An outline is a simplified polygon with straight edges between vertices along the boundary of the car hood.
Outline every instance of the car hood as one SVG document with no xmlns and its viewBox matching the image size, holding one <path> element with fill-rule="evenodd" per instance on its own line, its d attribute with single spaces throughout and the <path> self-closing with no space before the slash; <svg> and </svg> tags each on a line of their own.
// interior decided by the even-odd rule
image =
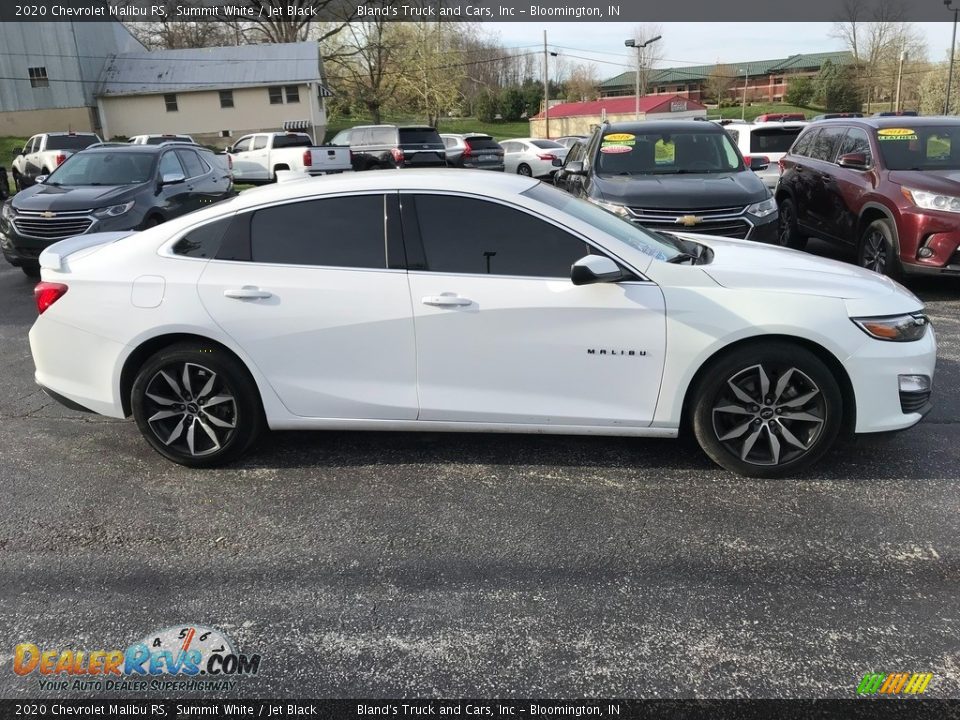
<svg viewBox="0 0 960 720">
<path fill-rule="evenodd" d="M 902 291 L 915 301 L 914 296 L 887 277 L 850 264 L 819 257 L 803 252 L 746 241 L 740 241 L 710 236 L 678 234 L 682 238 L 707 246 L 715 252 L 711 263 L 699 267 L 719 285 L 732 289 L 755 289 L 838 298 L 848 300 L 875 298 Z"/>
<path fill-rule="evenodd" d="M 925 170 L 921 171 L 890 171 L 889 176 L 890 181 L 910 188 L 954 196 L 960 195 L 960 170 Z"/>
<path fill-rule="evenodd" d="M 647 209 L 692 210 L 727 207 L 741 207 L 764 200 L 770 194 L 761 180 L 754 172 L 747 170 L 726 173 L 613 176 L 595 176 L 595 186 L 603 201 Z"/>
<path fill-rule="evenodd" d="M 30 211 L 65 211 L 94 209 L 124 202 L 136 195 L 144 185 L 101 186 L 58 186 L 46 184 L 38 184 L 30 187 L 16 194 L 12 201 L 14 209 Z"/>
</svg>

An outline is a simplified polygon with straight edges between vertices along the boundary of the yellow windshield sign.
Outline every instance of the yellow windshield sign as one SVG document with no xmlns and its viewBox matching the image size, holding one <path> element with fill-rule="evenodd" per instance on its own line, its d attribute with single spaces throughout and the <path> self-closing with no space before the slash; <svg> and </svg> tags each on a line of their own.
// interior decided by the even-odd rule
<svg viewBox="0 0 960 720">
<path fill-rule="evenodd" d="M 626 141 L 635 140 L 635 135 L 628 133 L 614 133 L 603 136 L 603 141 L 618 142 L 622 142 Z"/>
<path fill-rule="evenodd" d="M 887 128 L 878 130 L 878 136 L 885 137 L 900 137 L 914 135 L 916 131 L 912 129 L 900 128 Z"/>
</svg>

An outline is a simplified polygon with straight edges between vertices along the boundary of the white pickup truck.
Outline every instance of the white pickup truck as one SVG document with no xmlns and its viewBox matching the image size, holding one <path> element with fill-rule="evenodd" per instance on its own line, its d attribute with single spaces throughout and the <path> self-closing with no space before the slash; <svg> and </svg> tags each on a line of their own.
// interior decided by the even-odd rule
<svg viewBox="0 0 960 720">
<path fill-rule="evenodd" d="M 11 172 L 17 192 L 18 191 L 34 184 L 37 177 L 48 175 L 73 154 L 101 140 L 96 134 L 87 132 L 52 132 L 32 136 L 23 147 L 16 152 L 11 165 Z"/>
<path fill-rule="evenodd" d="M 312 138 L 307 133 L 289 132 L 269 132 L 244 136 L 226 150 L 232 161 L 232 170 L 235 183 L 253 183 L 276 182 L 277 172 L 287 170 L 315 175 L 352 170 L 352 162 L 349 148 L 326 146 L 321 147 L 315 146 Z"/>
</svg>

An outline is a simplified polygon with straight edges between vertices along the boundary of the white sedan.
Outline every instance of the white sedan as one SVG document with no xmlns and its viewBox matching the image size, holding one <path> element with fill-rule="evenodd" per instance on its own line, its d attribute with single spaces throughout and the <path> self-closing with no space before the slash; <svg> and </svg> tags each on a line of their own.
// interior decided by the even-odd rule
<svg viewBox="0 0 960 720">
<path fill-rule="evenodd" d="M 570 149 L 554 140 L 529 138 L 516 138 L 500 142 L 504 152 L 504 169 L 506 173 L 512 173 L 537 178 L 550 177 L 558 170 Z"/>
<path fill-rule="evenodd" d="M 937 347 L 920 300 L 892 280 L 856 267 L 773 246 L 699 235 L 657 235 L 531 178 L 453 170 L 428 170 L 301 180 L 258 189 L 142 232 L 79 236 L 53 245 L 41 255 L 42 279 L 35 292 L 40 314 L 30 333 L 37 383 L 67 405 L 118 418 L 133 416 L 148 443 L 166 458 L 190 466 L 212 466 L 237 459 L 267 426 L 272 429 L 404 430 L 589 434 L 671 438 L 690 427 L 706 453 L 722 466 L 745 475 L 772 477 L 796 473 L 825 454 L 840 433 L 869 433 L 909 428 L 928 410 Z"/>
</svg>

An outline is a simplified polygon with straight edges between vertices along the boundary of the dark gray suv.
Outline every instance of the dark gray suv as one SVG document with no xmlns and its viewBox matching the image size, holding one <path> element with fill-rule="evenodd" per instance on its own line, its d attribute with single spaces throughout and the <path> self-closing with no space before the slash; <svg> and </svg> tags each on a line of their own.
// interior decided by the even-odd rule
<svg viewBox="0 0 960 720">
<path fill-rule="evenodd" d="M 39 255 L 49 245 L 65 238 L 92 232 L 144 229 L 233 195 L 232 180 L 225 158 L 199 146 L 173 143 L 152 146 L 107 143 L 95 146 L 72 155 L 50 175 L 6 201 L 0 211 L 0 247 L 6 260 L 33 278 L 39 275 Z"/>
</svg>

